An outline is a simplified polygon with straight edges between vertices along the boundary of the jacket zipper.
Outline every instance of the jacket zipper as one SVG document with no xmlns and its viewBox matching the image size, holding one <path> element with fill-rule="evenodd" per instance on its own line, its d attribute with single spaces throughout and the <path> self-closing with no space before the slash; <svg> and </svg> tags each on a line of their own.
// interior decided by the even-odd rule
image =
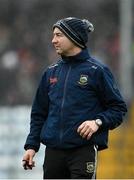
<svg viewBox="0 0 134 180">
<path fill-rule="evenodd" d="M 64 87 L 63 94 L 63 95 L 61 107 L 61 117 L 60 130 L 60 143 L 62 141 L 63 131 L 63 124 L 62 120 L 63 112 L 63 108 L 65 100 L 66 92 L 67 83 L 69 75 L 71 70 L 71 66 L 70 65 L 65 79 Z"/>
</svg>

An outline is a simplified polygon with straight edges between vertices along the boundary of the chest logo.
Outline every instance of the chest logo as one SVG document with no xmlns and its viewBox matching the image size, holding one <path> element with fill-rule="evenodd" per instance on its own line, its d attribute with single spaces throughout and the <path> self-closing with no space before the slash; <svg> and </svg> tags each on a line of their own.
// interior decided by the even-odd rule
<svg viewBox="0 0 134 180">
<path fill-rule="evenodd" d="M 79 80 L 78 83 L 78 84 L 83 85 L 89 84 L 88 83 L 88 75 L 81 75 Z"/>
</svg>

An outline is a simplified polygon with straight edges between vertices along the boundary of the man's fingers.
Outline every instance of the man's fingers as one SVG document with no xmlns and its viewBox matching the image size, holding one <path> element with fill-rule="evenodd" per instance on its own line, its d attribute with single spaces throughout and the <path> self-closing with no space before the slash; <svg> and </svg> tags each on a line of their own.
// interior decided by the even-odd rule
<svg viewBox="0 0 134 180">
<path fill-rule="evenodd" d="M 35 167 L 35 161 L 33 161 L 33 158 L 36 152 L 34 152 L 36 151 L 32 149 L 28 149 L 25 153 L 24 157 L 23 155 L 22 165 L 25 170 L 29 169 L 33 169 L 31 168 Z"/>
<path fill-rule="evenodd" d="M 78 127 L 77 131 L 80 135 L 81 136 L 83 137 L 81 138 L 86 138 L 88 140 L 91 138 L 92 134 L 96 132 L 98 129 L 99 128 L 96 124 L 94 120 L 89 120 L 84 122 Z"/>
<path fill-rule="evenodd" d="M 27 164 L 29 163 L 25 160 L 22 160 L 22 164 L 24 169 L 27 170 L 28 168 Z"/>
<path fill-rule="evenodd" d="M 89 140 L 94 132 L 96 132 L 95 126 L 94 125 L 94 121 L 87 121 L 83 122 L 78 128 L 77 131 L 80 135 L 82 138 L 87 138 L 85 139 Z"/>
<path fill-rule="evenodd" d="M 84 132 L 81 134 L 79 134 L 83 137 L 81 138 L 86 138 L 90 131 L 89 127 L 88 129 L 87 127 Z"/>
<path fill-rule="evenodd" d="M 91 129 L 89 126 L 89 124 L 88 126 L 85 122 L 83 123 L 79 126 L 77 131 L 80 135 L 81 136 L 83 137 L 81 138 L 86 138 L 89 133 L 90 133 Z"/>
<path fill-rule="evenodd" d="M 34 157 L 30 156 L 29 161 L 29 165 L 33 166 L 31 165 L 33 165 L 33 158 Z"/>
<path fill-rule="evenodd" d="M 92 131 L 88 133 L 90 134 L 87 135 L 87 139 L 88 141 L 91 137 L 93 133 Z"/>
<path fill-rule="evenodd" d="M 78 127 L 77 132 L 80 133 L 83 128 L 84 128 L 85 124 L 86 123 L 83 123 Z"/>
<path fill-rule="evenodd" d="M 90 132 L 89 131 L 88 127 L 87 126 L 83 126 L 85 127 L 80 131 L 79 135 L 80 133 L 80 136 L 83 136 L 81 137 L 85 136 L 86 133 Z M 87 131 L 88 131 L 89 132 L 87 132 Z"/>
<path fill-rule="evenodd" d="M 33 169 L 31 168 L 35 167 L 35 160 L 34 162 L 33 160 L 31 165 L 30 162 L 26 160 L 22 160 L 22 164 L 24 169 L 26 170 L 29 169 Z"/>
</svg>

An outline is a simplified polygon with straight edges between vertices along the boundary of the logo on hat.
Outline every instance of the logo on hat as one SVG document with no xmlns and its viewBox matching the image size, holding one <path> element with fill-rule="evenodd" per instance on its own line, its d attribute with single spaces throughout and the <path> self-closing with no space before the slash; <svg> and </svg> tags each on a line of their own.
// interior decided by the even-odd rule
<svg viewBox="0 0 134 180">
<path fill-rule="evenodd" d="M 81 75 L 79 81 L 77 82 L 81 85 L 87 85 L 88 83 L 88 76 L 86 75 Z"/>
</svg>

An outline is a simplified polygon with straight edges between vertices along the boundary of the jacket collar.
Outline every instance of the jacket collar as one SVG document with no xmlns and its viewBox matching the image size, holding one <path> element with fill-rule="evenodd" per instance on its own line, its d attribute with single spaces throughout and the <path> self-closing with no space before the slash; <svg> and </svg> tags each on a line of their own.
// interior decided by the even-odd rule
<svg viewBox="0 0 134 180">
<path fill-rule="evenodd" d="M 84 61 L 90 57 L 90 56 L 87 49 L 83 49 L 81 52 L 73 56 L 61 56 L 63 61 L 63 62 L 68 63 L 74 62 L 75 63 Z"/>
</svg>

